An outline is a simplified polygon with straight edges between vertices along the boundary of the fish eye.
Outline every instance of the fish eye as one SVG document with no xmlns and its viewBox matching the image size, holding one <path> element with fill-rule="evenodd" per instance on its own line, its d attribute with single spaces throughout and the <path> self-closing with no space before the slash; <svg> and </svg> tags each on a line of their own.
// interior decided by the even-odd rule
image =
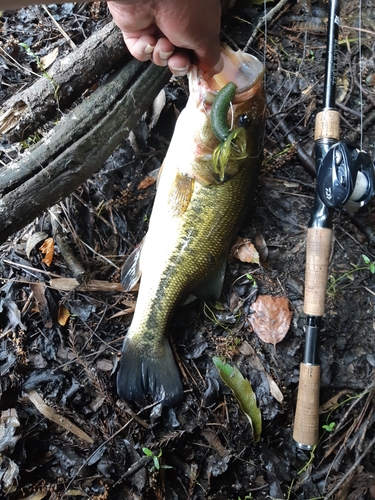
<svg viewBox="0 0 375 500">
<path fill-rule="evenodd" d="M 237 123 L 239 127 L 246 128 L 250 125 L 250 117 L 247 113 L 239 116 L 238 119 Z"/>
</svg>

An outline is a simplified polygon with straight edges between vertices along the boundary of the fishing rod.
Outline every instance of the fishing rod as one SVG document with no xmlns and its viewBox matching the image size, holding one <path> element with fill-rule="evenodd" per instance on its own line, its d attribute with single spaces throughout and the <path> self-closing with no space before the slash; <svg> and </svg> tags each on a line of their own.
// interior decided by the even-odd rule
<svg viewBox="0 0 375 500">
<path fill-rule="evenodd" d="M 329 8 L 323 108 L 316 116 L 314 139 L 317 176 L 315 197 L 307 232 L 304 307 L 304 312 L 306 316 L 304 356 L 301 365 L 293 434 L 293 438 L 299 448 L 309 450 L 317 444 L 319 437 L 319 410 L 320 370 L 318 349 L 319 341 L 319 334 L 325 309 L 325 302 L 332 237 L 332 225 L 334 208 L 343 208 L 353 213 L 368 203 L 374 192 L 374 166 L 368 154 L 358 149 L 353 145 L 340 140 L 340 116 L 335 107 L 335 101 L 337 70 L 337 52 L 340 16 L 340 0 L 329 0 Z"/>
</svg>

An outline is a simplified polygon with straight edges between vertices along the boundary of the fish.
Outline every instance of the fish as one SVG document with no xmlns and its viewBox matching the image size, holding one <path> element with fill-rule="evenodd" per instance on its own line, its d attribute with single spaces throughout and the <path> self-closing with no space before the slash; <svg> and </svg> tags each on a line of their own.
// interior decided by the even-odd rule
<svg viewBox="0 0 375 500">
<path fill-rule="evenodd" d="M 221 292 L 229 249 L 249 208 L 262 158 L 266 104 L 263 82 L 264 68 L 262 63 L 252 55 L 222 46 L 224 70 L 216 75 L 202 74 L 197 66 L 193 65 L 188 75 L 189 97 L 186 105 L 177 120 L 174 132 L 159 175 L 157 190 L 146 236 L 125 262 L 121 272 L 121 281 L 125 290 L 129 290 L 140 280 L 138 296 L 132 321 L 124 340 L 116 379 L 118 396 L 124 400 L 143 403 L 150 397 L 166 406 L 175 406 L 183 400 L 183 385 L 168 337 L 168 327 L 176 307 L 192 294 L 204 300 L 217 300 Z M 242 154 L 220 153 L 225 140 L 216 136 L 211 125 L 211 111 L 221 90 L 230 82 L 234 82 L 236 91 L 231 103 L 224 104 L 224 117 L 228 130 L 237 129 L 242 137 Z M 241 148 L 229 140 L 229 148 L 234 152 Z"/>
</svg>

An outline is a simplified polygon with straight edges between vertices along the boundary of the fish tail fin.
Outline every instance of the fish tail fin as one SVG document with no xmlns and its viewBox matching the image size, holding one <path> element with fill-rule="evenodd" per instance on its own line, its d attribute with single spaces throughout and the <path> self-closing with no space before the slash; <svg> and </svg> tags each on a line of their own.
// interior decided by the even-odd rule
<svg viewBox="0 0 375 500">
<path fill-rule="evenodd" d="M 179 372 L 175 362 L 171 348 L 167 339 L 163 339 L 163 344 L 158 346 L 157 353 L 153 350 L 143 347 L 134 340 L 128 337 L 125 337 L 122 353 L 117 374 L 117 391 L 120 398 L 128 401 L 132 400 L 143 403 L 147 395 L 150 394 L 154 397 L 155 401 L 160 401 L 166 406 L 173 406 L 179 403 L 183 397 L 183 388 Z"/>
</svg>

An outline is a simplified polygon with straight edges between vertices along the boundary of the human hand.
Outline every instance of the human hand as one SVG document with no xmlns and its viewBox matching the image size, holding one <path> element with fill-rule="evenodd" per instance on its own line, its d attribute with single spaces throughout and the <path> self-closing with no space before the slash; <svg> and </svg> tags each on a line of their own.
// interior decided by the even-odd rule
<svg viewBox="0 0 375 500">
<path fill-rule="evenodd" d="M 189 70 L 191 62 L 189 51 L 193 51 L 198 64 L 203 72 L 219 73 L 222 69 L 223 65 L 220 55 L 220 44 L 219 40 L 221 8 L 220 0 L 115 0 L 107 2 L 114 21 L 122 31 L 125 42 L 131 54 L 138 60 L 145 61 L 150 59 L 159 66 L 168 66 L 174 75 L 184 76 Z"/>
</svg>

